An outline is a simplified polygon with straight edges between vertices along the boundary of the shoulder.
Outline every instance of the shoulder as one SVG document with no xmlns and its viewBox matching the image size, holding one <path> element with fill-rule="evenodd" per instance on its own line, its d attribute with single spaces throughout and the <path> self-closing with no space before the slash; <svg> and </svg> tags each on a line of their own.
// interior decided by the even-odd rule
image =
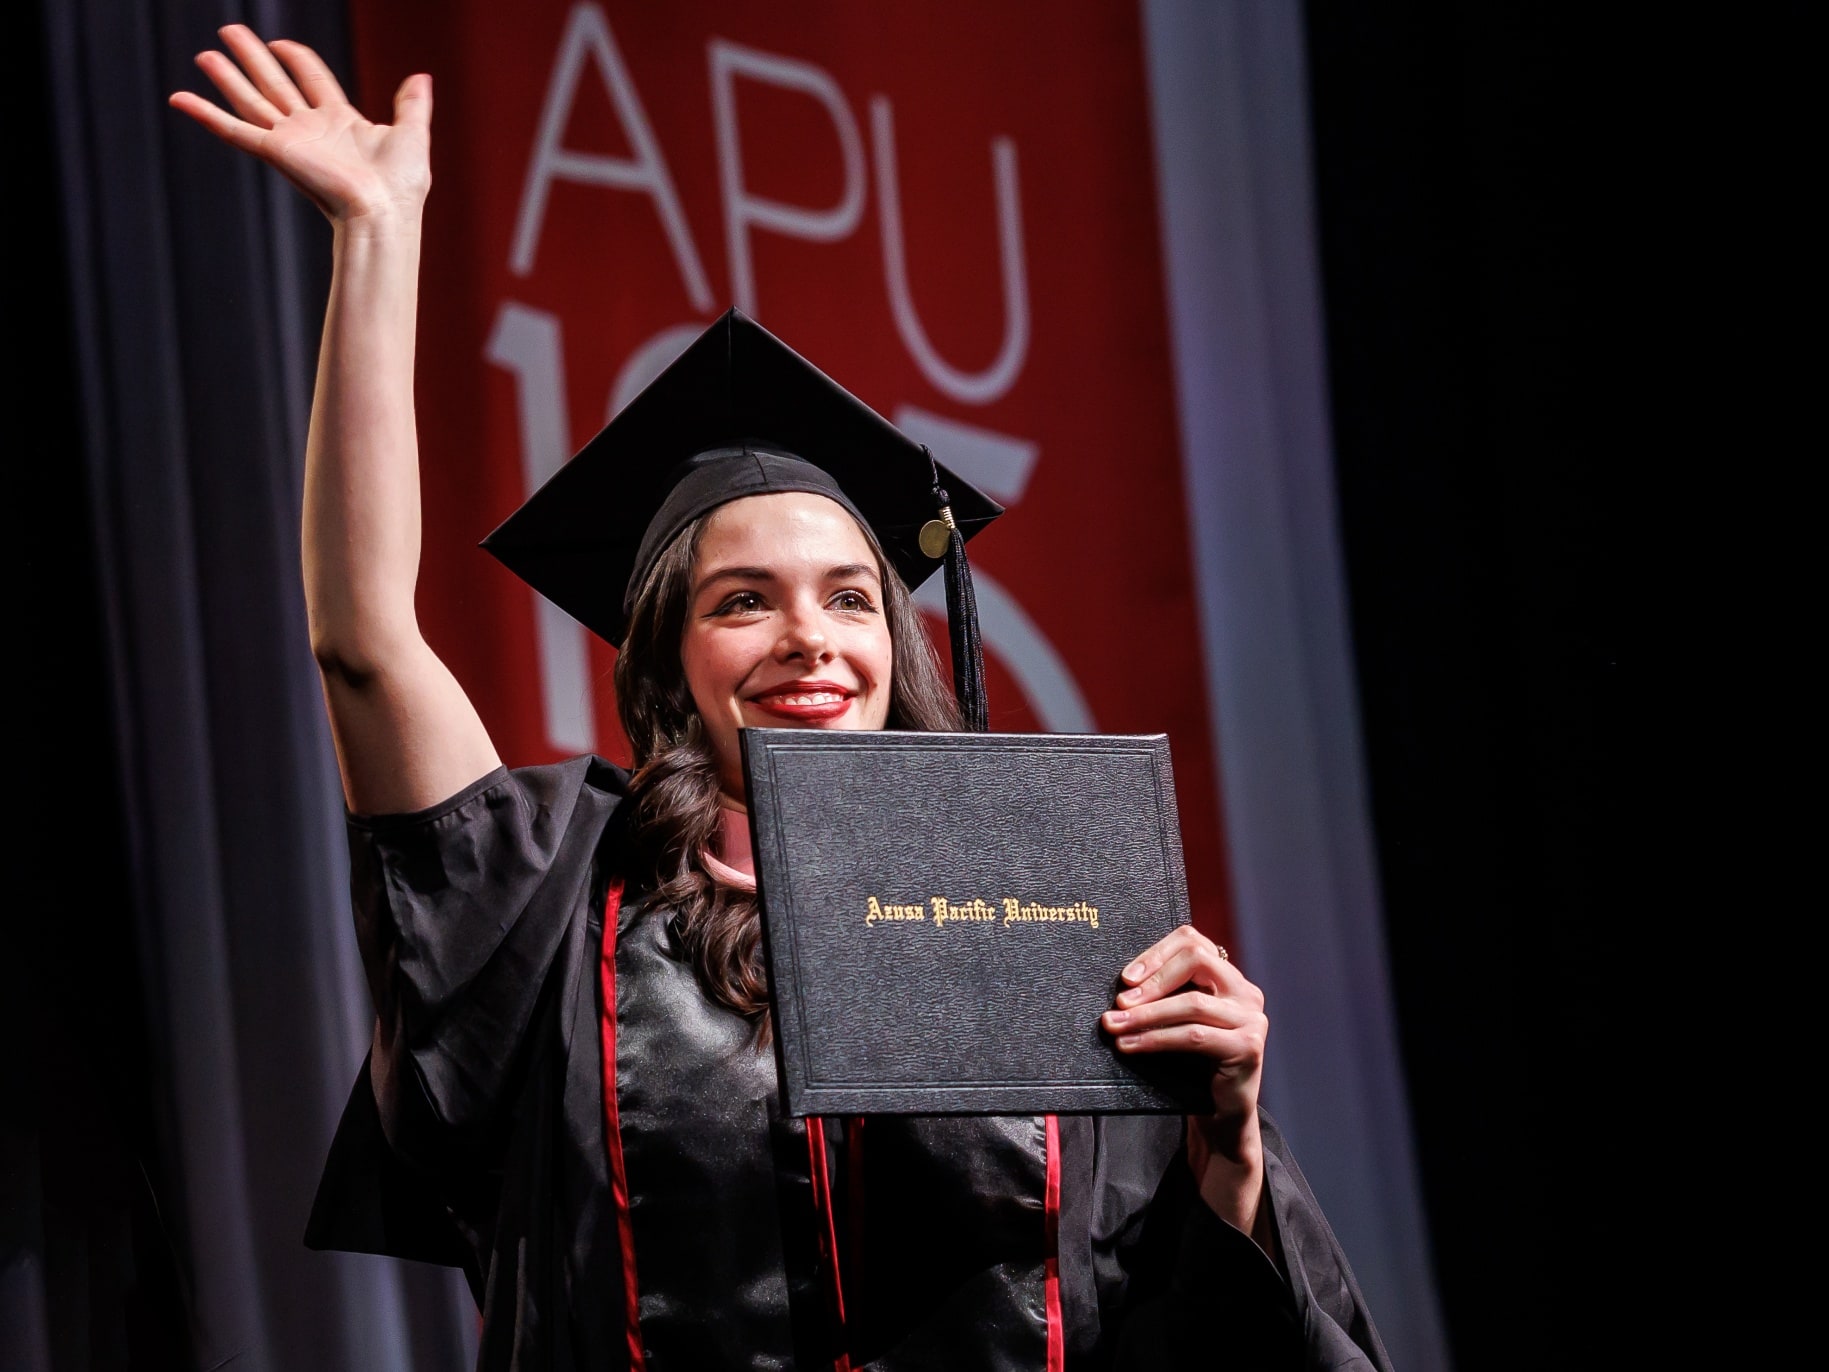
<svg viewBox="0 0 1829 1372">
<path fill-rule="evenodd" d="M 353 878 L 424 891 L 452 888 L 494 892 L 497 899 L 508 899 L 510 890 L 525 893 L 551 873 L 588 873 L 624 810 L 629 778 L 625 770 L 596 756 L 584 755 L 549 764 L 491 771 L 435 805 L 413 812 L 381 815 L 349 814 L 347 828 Z"/>
</svg>

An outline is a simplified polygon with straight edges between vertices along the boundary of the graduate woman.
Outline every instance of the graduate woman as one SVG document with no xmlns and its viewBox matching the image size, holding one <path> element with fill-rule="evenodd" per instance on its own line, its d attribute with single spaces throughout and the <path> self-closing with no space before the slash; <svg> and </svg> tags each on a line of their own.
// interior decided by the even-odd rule
<svg viewBox="0 0 1829 1372">
<path fill-rule="evenodd" d="M 1256 1105 L 1267 1025 L 1260 993 L 1208 939 L 1187 927 L 1138 955 L 1104 1024 L 1123 1053 L 1198 1053 L 1210 1069 L 1212 1111 L 1197 1117 L 785 1119 L 779 1112 L 737 740 L 740 727 L 951 729 L 963 723 L 910 604 L 907 584 L 940 567 L 917 538 L 946 500 L 964 538 L 999 512 L 754 323 L 726 315 L 490 540 L 497 556 L 619 648 L 617 702 L 634 750 L 634 774 L 595 758 L 506 770 L 466 693 L 420 635 L 413 606 L 421 535 L 412 371 L 422 208 L 430 186 L 431 80 L 414 75 L 397 91 L 391 126 L 364 120 L 315 53 L 232 25 L 197 63 L 229 108 L 180 92 L 171 105 L 288 177 L 331 221 L 336 254 L 308 441 L 302 546 L 308 615 L 348 806 L 355 919 L 377 1017 L 371 1049 L 334 1142 L 307 1241 L 462 1266 L 482 1310 L 481 1368 L 821 1368 L 1386 1367 L 1386 1359 L 1345 1259 L 1286 1149 Z"/>
</svg>

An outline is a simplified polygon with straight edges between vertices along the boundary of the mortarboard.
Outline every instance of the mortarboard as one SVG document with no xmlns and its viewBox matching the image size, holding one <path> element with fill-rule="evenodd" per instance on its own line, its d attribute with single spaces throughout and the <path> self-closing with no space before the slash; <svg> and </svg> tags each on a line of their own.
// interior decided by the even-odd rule
<svg viewBox="0 0 1829 1372">
<path fill-rule="evenodd" d="M 986 728 L 981 642 L 964 543 L 1003 512 L 1002 507 L 940 464 L 928 452 L 754 321 L 733 308 L 713 324 L 484 541 L 482 546 L 534 589 L 614 646 L 622 643 L 634 590 L 672 539 L 697 516 L 744 495 L 809 490 L 837 500 L 873 531 L 892 566 L 911 590 L 944 567 L 955 686 L 968 729 Z"/>
</svg>

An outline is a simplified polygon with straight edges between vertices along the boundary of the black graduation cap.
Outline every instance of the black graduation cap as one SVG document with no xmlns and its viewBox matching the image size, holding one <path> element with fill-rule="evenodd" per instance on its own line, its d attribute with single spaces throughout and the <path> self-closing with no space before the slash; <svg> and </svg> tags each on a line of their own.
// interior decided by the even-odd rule
<svg viewBox="0 0 1829 1372">
<path fill-rule="evenodd" d="M 964 543 L 1002 513 L 1002 507 L 937 462 L 928 452 L 754 321 L 733 308 L 715 322 L 513 514 L 483 540 L 482 546 L 532 587 L 614 646 L 623 641 L 634 591 L 674 536 L 697 516 L 743 495 L 810 490 L 837 500 L 873 530 L 890 562 L 911 590 L 944 566 L 956 689 L 969 729 L 986 728 L 981 644 Z"/>
</svg>

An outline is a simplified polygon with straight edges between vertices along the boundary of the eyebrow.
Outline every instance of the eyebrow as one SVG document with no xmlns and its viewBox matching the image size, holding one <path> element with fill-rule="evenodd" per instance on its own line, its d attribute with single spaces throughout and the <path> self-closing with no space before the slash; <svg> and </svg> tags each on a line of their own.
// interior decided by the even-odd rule
<svg viewBox="0 0 1829 1372">
<path fill-rule="evenodd" d="M 702 590 L 716 582 L 728 580 L 749 581 L 767 581 L 773 579 L 773 574 L 766 568 L 750 566 L 734 566 L 716 569 L 699 580 L 696 590 Z"/>
<path fill-rule="evenodd" d="M 715 569 L 701 579 L 693 591 L 695 595 L 716 583 L 724 581 L 767 582 L 779 579 L 777 573 L 768 568 L 757 566 L 729 566 Z M 851 563 L 831 567 L 825 574 L 826 581 L 845 580 L 867 577 L 881 585 L 879 570 L 871 564 Z"/>
</svg>

